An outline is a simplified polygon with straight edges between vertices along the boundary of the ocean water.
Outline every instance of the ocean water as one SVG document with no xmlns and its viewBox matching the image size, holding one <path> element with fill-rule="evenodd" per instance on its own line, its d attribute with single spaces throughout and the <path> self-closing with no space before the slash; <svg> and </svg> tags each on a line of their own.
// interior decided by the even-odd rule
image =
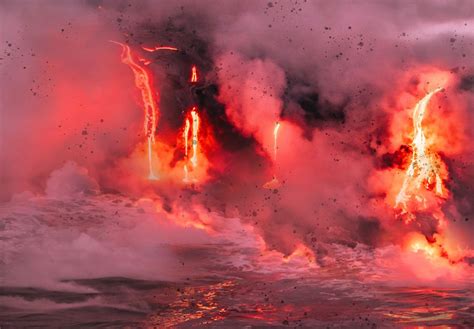
<svg viewBox="0 0 474 329">
<path fill-rule="evenodd" d="M 325 245 L 329 251 L 323 262 L 313 260 L 303 254 L 286 258 L 276 251 L 265 251 L 262 240 L 255 231 L 235 218 L 221 218 L 218 214 L 208 213 L 210 228 L 203 229 L 186 222 L 176 223 L 176 215 L 160 211 L 153 200 L 134 200 L 114 194 L 63 200 L 33 197 L 23 197 L 1 205 L 0 235 L 2 251 L 0 301 L 0 328 L 296 328 L 474 328 L 474 287 L 470 268 L 467 276 L 448 280 L 446 276 L 433 281 L 409 280 L 398 264 L 396 248 L 375 251 L 363 246 Z"/>
</svg>

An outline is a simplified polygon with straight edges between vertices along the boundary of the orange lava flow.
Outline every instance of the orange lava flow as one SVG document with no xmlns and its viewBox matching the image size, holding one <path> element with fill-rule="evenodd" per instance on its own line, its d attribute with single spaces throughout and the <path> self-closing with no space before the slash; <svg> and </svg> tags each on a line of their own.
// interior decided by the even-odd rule
<svg viewBox="0 0 474 329">
<path fill-rule="evenodd" d="M 197 167 L 198 163 L 198 155 L 197 151 L 198 145 L 198 136 L 199 130 L 200 120 L 196 107 L 193 107 L 192 112 L 191 110 L 192 126 L 192 141 L 193 155 L 191 158 L 191 162 L 193 165 L 193 167 Z"/>
<path fill-rule="evenodd" d="M 280 122 L 276 121 L 273 131 L 274 143 L 273 147 L 274 155 L 273 153 L 274 161 L 274 166 L 276 166 L 277 157 L 278 143 L 278 134 L 280 127 Z M 274 169 L 274 174 L 272 180 L 268 182 L 263 185 L 263 188 L 270 189 L 274 189 L 278 187 L 279 186 L 279 182 L 277 178 L 276 171 L 275 167 Z"/>
<path fill-rule="evenodd" d="M 447 197 L 447 192 L 442 180 L 447 178 L 445 173 L 441 170 L 444 166 L 438 154 L 431 151 L 426 138 L 422 123 L 431 97 L 443 89 L 437 88 L 426 95 L 417 103 L 413 110 L 413 129 L 414 136 L 411 144 L 413 152 L 410 164 L 406 172 L 402 186 L 396 198 L 395 208 L 400 208 L 404 214 L 409 212 L 407 203 L 412 200 L 419 204 L 421 204 L 422 208 L 426 208 L 426 199 L 420 191 L 423 188 L 429 191 L 434 191 L 435 195 L 442 197 Z"/>
<path fill-rule="evenodd" d="M 173 47 L 169 46 L 163 46 L 147 47 L 143 46 L 142 49 L 149 52 L 153 52 L 159 50 L 163 50 L 178 51 L 178 48 Z"/>
<path fill-rule="evenodd" d="M 404 174 L 402 183 L 395 198 L 394 208 L 400 211 L 406 224 L 416 220 L 419 212 L 421 212 L 436 222 L 435 232 L 431 233 L 410 233 L 405 241 L 405 250 L 415 254 L 421 255 L 433 265 L 447 269 L 455 269 L 453 265 L 462 262 L 466 254 L 466 250 L 458 244 L 446 230 L 448 222 L 442 206 L 444 202 L 449 196 L 449 191 L 445 185 L 449 177 L 448 169 L 438 151 L 447 145 L 446 140 L 452 140 L 452 136 L 448 137 L 440 127 L 442 123 L 431 120 L 426 115 L 433 97 L 445 88 L 448 82 L 442 73 L 429 76 L 432 83 L 437 84 L 436 88 L 432 87 L 414 106 L 411 113 L 413 125 L 412 135 L 410 144 L 412 153 L 409 160 L 409 164 Z M 414 225 L 422 225 L 422 221 Z"/>
<path fill-rule="evenodd" d="M 280 127 L 280 123 L 278 122 L 276 122 L 273 133 L 274 135 L 274 159 L 275 163 L 277 159 L 277 155 L 278 145 L 277 143 L 278 139 L 278 132 Z"/>
<path fill-rule="evenodd" d="M 153 88 L 152 75 L 144 67 L 140 66 L 135 59 L 129 46 L 118 42 L 113 41 L 114 43 L 119 44 L 122 48 L 121 61 L 130 67 L 134 73 L 135 83 L 136 87 L 140 90 L 143 104 L 145 120 L 144 121 L 144 131 L 147 138 L 148 146 L 148 162 L 149 172 L 148 179 L 153 180 L 158 179 L 153 169 L 152 156 L 152 146 L 155 142 L 155 135 L 158 113 L 159 112 L 157 103 L 156 94 Z"/>
<path fill-rule="evenodd" d="M 184 172 L 184 176 L 183 181 L 188 182 L 189 180 L 189 174 L 188 161 L 190 162 L 194 171 L 198 166 L 198 155 L 199 139 L 200 119 L 199 114 L 196 107 L 193 107 L 191 111 L 189 112 L 185 121 L 185 127 L 183 132 L 184 150 L 185 155 Z M 192 151 L 192 155 L 189 159 L 189 144 L 191 144 Z"/>
<path fill-rule="evenodd" d="M 185 148 L 185 159 L 187 162 L 188 156 L 188 143 L 190 127 L 190 122 L 188 118 L 186 118 L 185 123 L 185 128 L 183 133 L 183 137 Z M 187 164 L 186 162 L 184 165 L 184 176 L 183 181 L 187 182 L 189 179 L 188 174 L 189 176 Z"/>
<path fill-rule="evenodd" d="M 196 66 L 192 66 L 191 75 L 191 77 L 190 82 L 195 83 L 198 81 L 197 70 Z"/>
</svg>

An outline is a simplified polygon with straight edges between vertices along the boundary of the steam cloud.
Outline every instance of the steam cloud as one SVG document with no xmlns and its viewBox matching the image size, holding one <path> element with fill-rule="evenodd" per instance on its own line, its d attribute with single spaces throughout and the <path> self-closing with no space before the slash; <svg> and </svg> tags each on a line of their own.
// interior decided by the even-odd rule
<svg viewBox="0 0 474 329">
<path fill-rule="evenodd" d="M 474 169 L 472 155 L 474 93 L 473 78 L 474 9 L 470 1 L 459 1 L 456 6 L 437 1 L 363 3 L 256 1 L 231 1 L 217 4 L 212 1 L 183 1 L 170 3 L 113 1 L 29 2 L 4 1 L 0 6 L 2 23 L 1 90 L 2 125 L 1 129 L 2 199 L 7 200 L 14 194 L 26 190 L 60 196 L 63 192 L 55 180 L 76 181 L 79 177 L 88 189 L 138 194 L 144 191 L 122 164 L 133 157 L 134 148 L 140 141 L 142 114 L 130 70 L 119 61 L 119 49 L 108 40 L 127 42 L 138 48 L 141 44 L 171 44 L 183 50 L 173 58 L 161 55 L 151 67 L 158 78 L 162 114 L 158 126 L 158 136 L 171 145 L 179 126 L 181 111 L 190 104 L 184 85 L 187 75 L 181 64 L 194 62 L 201 68 L 205 85 L 194 93 L 209 120 L 219 143 L 210 159 L 212 179 L 201 194 L 186 201 L 205 205 L 229 215 L 236 209 L 240 217 L 256 226 L 271 247 L 289 254 L 300 241 L 317 248 L 319 241 L 376 245 L 392 242 L 409 229 L 419 230 L 427 234 L 433 230 L 428 219 L 424 228 L 407 228 L 393 222 L 394 214 L 384 203 L 384 192 L 377 187 L 377 172 L 396 166 L 393 160 L 403 143 L 390 125 L 405 106 L 399 95 L 418 99 L 422 73 L 433 68 L 450 72 L 454 82 L 445 90 L 443 117 L 449 117 L 456 141 L 466 141 L 452 150 L 448 144 L 442 155 L 449 166 L 452 195 L 444 210 L 453 221 L 450 230 L 466 245 L 474 246 L 465 232 L 472 231 Z M 261 185 L 271 177 L 272 128 L 276 120 L 282 120 L 277 170 L 284 184 L 278 191 L 262 191 Z M 62 167 L 69 159 L 86 168 L 98 187 L 84 177 L 64 171 L 47 180 L 53 170 Z M 146 193 L 157 193 L 178 210 L 177 190 L 157 191 L 147 187 Z"/>
</svg>

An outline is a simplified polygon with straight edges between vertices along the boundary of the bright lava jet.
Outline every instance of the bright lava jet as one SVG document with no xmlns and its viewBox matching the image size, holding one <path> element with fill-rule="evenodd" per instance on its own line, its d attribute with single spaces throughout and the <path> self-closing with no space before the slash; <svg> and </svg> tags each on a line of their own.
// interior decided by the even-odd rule
<svg viewBox="0 0 474 329">
<path fill-rule="evenodd" d="M 437 93 L 443 89 L 438 88 L 430 92 L 418 102 L 413 110 L 413 127 L 412 158 L 404 179 L 402 187 L 396 198 L 396 206 L 401 208 L 405 212 L 409 211 L 407 204 L 412 198 L 424 208 L 426 201 L 422 194 L 418 192 L 423 188 L 427 190 L 432 190 L 437 195 L 441 197 L 446 197 L 446 192 L 443 184 L 442 171 L 444 165 L 438 155 L 429 149 L 423 128 L 423 121 L 430 99 Z"/>
</svg>

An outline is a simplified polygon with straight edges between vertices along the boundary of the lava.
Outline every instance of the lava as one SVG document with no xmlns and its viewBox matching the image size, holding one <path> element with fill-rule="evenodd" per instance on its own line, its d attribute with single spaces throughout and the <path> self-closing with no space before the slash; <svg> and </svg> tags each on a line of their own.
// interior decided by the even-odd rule
<svg viewBox="0 0 474 329">
<path fill-rule="evenodd" d="M 198 166 L 198 156 L 200 120 L 199 114 L 196 107 L 193 107 L 186 117 L 185 121 L 185 125 L 183 134 L 185 161 L 183 169 L 184 169 L 184 176 L 183 181 L 188 183 L 189 179 L 189 173 L 188 162 L 190 162 L 193 168 L 194 172 Z M 192 154 L 189 159 L 189 147 L 190 143 L 192 148 Z M 196 178 L 193 179 L 196 180 Z"/>
<path fill-rule="evenodd" d="M 451 265 L 459 263 L 463 261 L 465 252 L 446 244 L 441 234 L 435 234 L 433 238 L 429 239 L 421 234 L 411 233 L 406 237 L 405 249 L 414 253 L 421 253 L 428 259 L 433 262 L 446 262 L 447 265 Z"/>
<path fill-rule="evenodd" d="M 178 51 L 178 48 L 173 47 L 169 46 L 163 46 L 147 47 L 143 46 L 142 49 L 148 52 L 153 52 L 159 50 L 163 50 Z"/>
<path fill-rule="evenodd" d="M 274 137 L 274 161 L 276 162 L 277 158 L 277 154 L 278 144 L 277 146 L 278 132 L 280 127 L 280 123 L 278 122 L 276 122 L 273 133 Z"/>
<path fill-rule="evenodd" d="M 185 123 L 185 128 L 183 132 L 183 137 L 185 153 L 185 161 L 187 161 L 188 157 L 188 143 L 190 127 L 190 122 L 188 118 L 186 118 Z M 184 167 L 184 176 L 183 181 L 186 182 L 188 181 L 189 177 L 188 178 L 189 173 L 188 171 L 187 162 L 185 162 Z"/>
<path fill-rule="evenodd" d="M 3 80 L 1 140 L 0 238 L 2 245 L 0 327 L 87 327 L 99 322 L 105 327 L 228 327 L 324 328 L 474 327 L 474 193 L 474 130 L 472 126 L 474 99 L 474 42 L 472 0 L 396 4 L 366 1 L 250 1 L 246 3 L 199 1 L 45 1 L 39 7 L 35 1 L 5 1 L 0 4 L 4 40 L 0 60 Z"/>
<path fill-rule="evenodd" d="M 191 112 L 192 124 L 192 144 L 193 154 L 191 158 L 191 162 L 193 165 L 193 167 L 197 167 L 198 163 L 198 156 L 197 152 L 198 146 L 198 138 L 200 119 L 196 108 L 194 107 Z"/>
<path fill-rule="evenodd" d="M 196 66 L 192 66 L 190 82 L 192 83 L 196 83 L 198 80 L 197 70 Z"/>
<path fill-rule="evenodd" d="M 129 46 L 115 41 L 111 42 L 118 44 L 122 47 L 121 61 L 130 67 L 134 73 L 135 83 L 136 87 L 140 90 L 144 109 L 144 130 L 147 141 L 147 159 L 149 172 L 148 177 L 149 180 L 157 180 L 158 178 L 153 169 L 153 145 L 155 142 L 155 135 L 159 113 L 158 102 L 158 94 L 154 89 L 153 82 L 153 78 L 150 72 L 140 65 L 136 60 L 143 62 L 145 66 L 151 62 L 137 57 L 132 52 Z M 143 47 L 143 49 L 148 51 L 165 50 L 177 50 L 177 48 L 165 46 L 166 47 L 159 47 L 149 48 Z"/>
<path fill-rule="evenodd" d="M 461 262 L 466 254 L 455 242 L 447 239 L 449 235 L 447 228 L 449 216 L 443 209 L 443 204 L 450 194 L 445 184 L 448 178 L 448 169 L 439 154 L 439 150 L 445 145 L 443 131 L 435 124 L 423 122 L 428 111 L 430 102 L 434 96 L 445 88 L 447 81 L 442 73 L 429 76 L 437 82 L 437 87 L 425 94 L 415 105 L 412 110 L 413 131 L 412 136 L 410 161 L 403 178 L 403 182 L 395 198 L 394 210 L 400 211 L 396 216 L 401 216 L 406 224 L 412 224 L 413 228 L 423 226 L 426 218 L 434 223 L 432 230 L 425 231 L 423 234 L 412 232 L 406 237 L 405 250 L 415 254 L 421 254 L 432 263 L 450 266 Z"/>
<path fill-rule="evenodd" d="M 134 73 L 135 83 L 136 87 L 140 90 L 144 109 L 144 114 L 145 118 L 144 123 L 144 130 L 148 145 L 148 166 L 149 172 L 148 179 L 153 180 L 158 179 L 153 169 L 152 156 L 152 146 L 155 142 L 155 134 L 158 114 L 157 97 L 153 89 L 152 77 L 150 73 L 136 62 L 129 46 L 118 42 L 113 41 L 121 46 L 123 50 L 121 56 L 122 62 L 130 67 Z"/>
<path fill-rule="evenodd" d="M 278 146 L 278 134 L 280 127 L 280 122 L 276 121 L 273 131 L 273 150 L 274 172 L 272 180 L 266 183 L 265 183 L 263 187 L 267 189 L 272 189 L 277 188 L 280 184 L 277 178 L 276 171 L 277 154 Z"/>
<path fill-rule="evenodd" d="M 443 164 L 438 154 L 431 151 L 426 138 L 422 123 L 430 100 L 435 94 L 442 90 L 442 88 L 438 88 L 430 92 L 419 101 L 414 108 L 413 113 L 413 121 L 414 137 L 411 145 L 413 150 L 411 162 L 406 172 L 403 184 L 396 198 L 395 208 L 401 208 L 403 213 L 408 213 L 409 211 L 407 203 L 413 199 L 424 208 L 426 208 L 426 199 L 420 191 L 423 188 L 430 191 L 433 190 L 436 195 L 442 197 L 447 197 L 447 191 L 443 184 L 443 179 L 447 178 L 442 172 Z"/>
</svg>

